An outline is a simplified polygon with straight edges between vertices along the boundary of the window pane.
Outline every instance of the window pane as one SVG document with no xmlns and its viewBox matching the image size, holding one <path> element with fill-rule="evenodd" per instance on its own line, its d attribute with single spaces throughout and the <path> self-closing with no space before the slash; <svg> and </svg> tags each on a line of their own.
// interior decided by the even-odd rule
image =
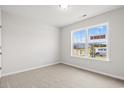
<svg viewBox="0 0 124 93">
<path fill-rule="evenodd" d="M 93 27 L 88 29 L 88 57 L 90 58 L 94 58 L 100 60 L 106 60 L 107 56 L 107 44 L 106 39 L 107 29 L 106 25 L 102 25 L 104 26 L 99 26 Z"/>
<path fill-rule="evenodd" d="M 85 50 L 86 36 L 86 31 L 84 30 L 79 31 L 73 32 L 72 36 L 73 42 L 73 47 L 72 51 L 73 55 L 78 56 L 85 56 Z"/>
</svg>

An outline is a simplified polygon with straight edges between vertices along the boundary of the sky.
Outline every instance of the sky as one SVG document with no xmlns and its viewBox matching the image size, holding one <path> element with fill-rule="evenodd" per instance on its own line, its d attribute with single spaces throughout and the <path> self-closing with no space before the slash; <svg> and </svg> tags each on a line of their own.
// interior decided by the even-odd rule
<svg viewBox="0 0 124 93">
<path fill-rule="evenodd" d="M 91 28 L 88 29 L 88 37 L 91 36 L 102 35 L 106 34 L 107 30 L 107 29 L 106 25 L 102 25 L 104 26 L 98 26 Z M 86 40 L 86 30 L 81 30 L 77 32 L 74 32 L 73 34 L 73 38 L 75 43 L 78 42 L 78 43 L 81 42 L 85 42 Z"/>
<path fill-rule="evenodd" d="M 74 32 L 73 35 L 74 42 L 85 42 L 86 36 L 86 30 L 80 30 L 82 31 Z"/>
<path fill-rule="evenodd" d="M 102 25 L 104 26 L 99 26 L 92 28 L 88 29 L 88 36 L 103 35 L 105 34 L 107 30 L 106 25 Z"/>
</svg>

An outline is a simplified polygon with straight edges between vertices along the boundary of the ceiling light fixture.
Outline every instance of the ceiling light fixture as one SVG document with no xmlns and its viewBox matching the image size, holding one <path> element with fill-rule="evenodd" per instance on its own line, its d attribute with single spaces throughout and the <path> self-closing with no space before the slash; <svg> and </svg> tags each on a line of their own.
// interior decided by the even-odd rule
<svg viewBox="0 0 124 93">
<path fill-rule="evenodd" d="M 68 9 L 68 5 L 59 5 L 59 9 L 60 8 L 64 10 L 67 10 Z"/>
<path fill-rule="evenodd" d="M 85 14 L 83 15 L 82 16 L 82 17 L 86 17 L 88 15 Z"/>
</svg>

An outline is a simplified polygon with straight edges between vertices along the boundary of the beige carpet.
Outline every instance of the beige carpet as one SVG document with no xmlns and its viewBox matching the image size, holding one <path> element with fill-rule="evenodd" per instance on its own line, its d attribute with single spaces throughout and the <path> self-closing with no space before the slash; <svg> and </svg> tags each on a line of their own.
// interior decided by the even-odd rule
<svg viewBox="0 0 124 93">
<path fill-rule="evenodd" d="M 29 71 L 20 73 L 18 74 L 13 75 L 4 77 L 1 80 L 1 87 L 10 88 L 86 88 L 99 87 L 103 88 L 104 87 L 109 88 L 114 87 L 112 88 L 119 87 L 124 87 L 124 81 L 119 80 L 115 79 L 105 76 L 94 73 L 88 71 L 82 70 L 77 68 L 62 64 L 58 64 L 56 65 L 50 66 L 39 69 Z"/>
</svg>

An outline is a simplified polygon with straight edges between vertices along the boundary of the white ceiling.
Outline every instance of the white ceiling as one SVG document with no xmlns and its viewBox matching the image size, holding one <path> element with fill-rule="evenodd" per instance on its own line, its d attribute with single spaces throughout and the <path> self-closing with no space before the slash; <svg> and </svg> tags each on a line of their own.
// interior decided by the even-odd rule
<svg viewBox="0 0 124 93">
<path fill-rule="evenodd" d="M 68 10 L 64 10 L 60 9 L 58 5 L 48 5 L 32 6 L 14 6 L 10 5 L 12 6 L 3 6 L 1 7 L 3 11 L 9 13 L 21 16 L 28 18 L 29 18 L 33 19 L 38 20 L 44 23 L 58 27 L 63 27 L 70 24 L 86 19 L 94 16 L 99 15 L 106 12 L 110 11 L 117 8 L 121 7 L 123 6 L 105 5 L 75 5 L 69 6 Z M 82 15 L 83 15 L 86 14 L 87 16 L 83 18 Z"/>
</svg>

